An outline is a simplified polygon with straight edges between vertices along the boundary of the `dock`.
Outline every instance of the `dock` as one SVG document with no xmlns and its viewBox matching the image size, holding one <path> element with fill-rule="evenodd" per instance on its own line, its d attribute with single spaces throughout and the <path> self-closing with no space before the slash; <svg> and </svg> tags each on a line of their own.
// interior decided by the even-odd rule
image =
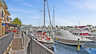
<svg viewBox="0 0 96 54">
<path fill-rule="evenodd" d="M 3 46 L 1 47 L 0 48 L 0 54 L 7 54 L 5 53 L 14 54 L 94 54 L 95 52 L 94 50 L 94 53 L 91 48 L 91 50 L 88 48 L 83 48 L 81 45 L 80 50 L 80 51 L 77 50 L 77 46 L 67 45 L 56 41 L 53 45 L 53 50 L 49 48 L 44 44 L 39 42 L 35 37 L 34 35 L 31 35 L 31 33 L 27 33 L 25 34 L 24 32 L 22 37 L 22 33 L 12 35 L 14 34 L 12 33 L 10 33 L 5 36 L 1 38 L 0 39 L 2 42 L 0 42 L 0 46 Z M 3 43 L 3 41 L 5 42 L 7 43 Z M 90 52 L 92 51 L 93 53 Z"/>
<path fill-rule="evenodd" d="M 17 34 L 15 32 L 14 36 L 12 36 L 14 38 L 12 39 L 12 45 L 11 45 L 11 49 L 8 51 L 9 54 L 54 54 L 54 52 L 52 50 L 47 47 L 44 44 L 41 43 L 34 38 L 33 38 L 33 36 L 26 34 L 23 33 L 23 37 L 21 33 Z M 5 51 L 6 50 L 6 48 L 9 48 L 6 46 L 6 48 L 4 48 L 4 50 L 3 51 Z M 3 52 L 1 53 L 0 54 L 3 54 Z M 11 39 L 10 39 L 11 40 Z M 6 45 L 7 45 L 7 44 Z M 4 46 L 5 47 L 5 46 Z M 1 48 L 0 48 L 1 49 Z M 0 51 L 1 52 L 1 51 Z M 6 54 L 6 53 L 5 54 Z"/>
</svg>

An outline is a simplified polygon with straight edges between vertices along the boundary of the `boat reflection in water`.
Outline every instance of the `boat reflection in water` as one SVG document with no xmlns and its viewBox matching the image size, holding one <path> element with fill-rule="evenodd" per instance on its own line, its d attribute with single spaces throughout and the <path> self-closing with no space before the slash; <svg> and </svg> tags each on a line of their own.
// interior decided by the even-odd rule
<svg viewBox="0 0 96 54">
<path fill-rule="evenodd" d="M 86 42 L 83 46 L 82 44 L 83 49 L 84 47 L 87 52 L 88 50 L 88 53 L 92 54 L 96 54 L 96 42 L 94 41 L 92 42 Z"/>
<path fill-rule="evenodd" d="M 81 47 L 79 52 L 78 50 L 77 52 L 77 46 L 67 45 L 59 43 L 55 43 L 57 44 L 54 44 L 55 52 L 55 54 L 89 54 L 85 49 Z"/>
<path fill-rule="evenodd" d="M 55 54 L 96 54 L 96 42 L 87 42 L 83 45 L 81 45 L 80 50 L 80 51 L 77 50 L 77 46 L 69 45 L 64 44 L 57 42 L 54 44 L 54 50 L 55 48 L 54 52 L 55 50 Z"/>
</svg>

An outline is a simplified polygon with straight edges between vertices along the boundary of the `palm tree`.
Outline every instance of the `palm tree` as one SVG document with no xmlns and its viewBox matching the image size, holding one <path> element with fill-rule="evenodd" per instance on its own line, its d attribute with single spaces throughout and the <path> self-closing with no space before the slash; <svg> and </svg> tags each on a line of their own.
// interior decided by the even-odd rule
<svg viewBox="0 0 96 54">
<path fill-rule="evenodd" d="M 12 24 L 16 24 L 17 26 L 21 26 L 22 24 L 21 20 L 17 17 L 13 20 Z"/>
<path fill-rule="evenodd" d="M 20 30 L 20 28 L 22 24 L 21 20 L 17 17 L 12 21 L 12 25 L 13 24 L 17 25 L 18 30 L 17 34 Z"/>
</svg>

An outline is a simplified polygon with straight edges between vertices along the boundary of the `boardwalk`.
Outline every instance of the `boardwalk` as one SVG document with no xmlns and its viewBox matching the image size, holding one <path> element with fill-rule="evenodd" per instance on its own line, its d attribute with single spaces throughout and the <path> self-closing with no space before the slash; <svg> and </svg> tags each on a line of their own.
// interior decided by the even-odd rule
<svg viewBox="0 0 96 54">
<path fill-rule="evenodd" d="M 17 43 L 16 42 L 13 42 L 17 44 L 18 43 L 20 44 L 16 45 L 13 45 L 13 47 L 15 46 L 20 49 L 14 49 L 12 50 L 12 54 L 27 54 L 27 50 L 28 44 L 30 40 L 24 33 L 23 35 L 23 39 L 21 34 L 20 32 L 20 34 L 16 34 L 15 37 L 15 41 L 16 41 L 17 38 Z M 21 41 L 18 41 L 18 39 L 21 39 Z"/>
</svg>

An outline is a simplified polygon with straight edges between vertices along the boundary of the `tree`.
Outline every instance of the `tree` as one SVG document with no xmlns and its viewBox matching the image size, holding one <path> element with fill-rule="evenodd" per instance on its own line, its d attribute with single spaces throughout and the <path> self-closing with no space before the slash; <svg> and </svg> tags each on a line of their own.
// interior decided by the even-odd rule
<svg viewBox="0 0 96 54">
<path fill-rule="evenodd" d="M 17 24 L 15 25 L 21 26 L 22 24 L 21 20 L 17 17 L 13 20 L 12 24 Z"/>
</svg>

